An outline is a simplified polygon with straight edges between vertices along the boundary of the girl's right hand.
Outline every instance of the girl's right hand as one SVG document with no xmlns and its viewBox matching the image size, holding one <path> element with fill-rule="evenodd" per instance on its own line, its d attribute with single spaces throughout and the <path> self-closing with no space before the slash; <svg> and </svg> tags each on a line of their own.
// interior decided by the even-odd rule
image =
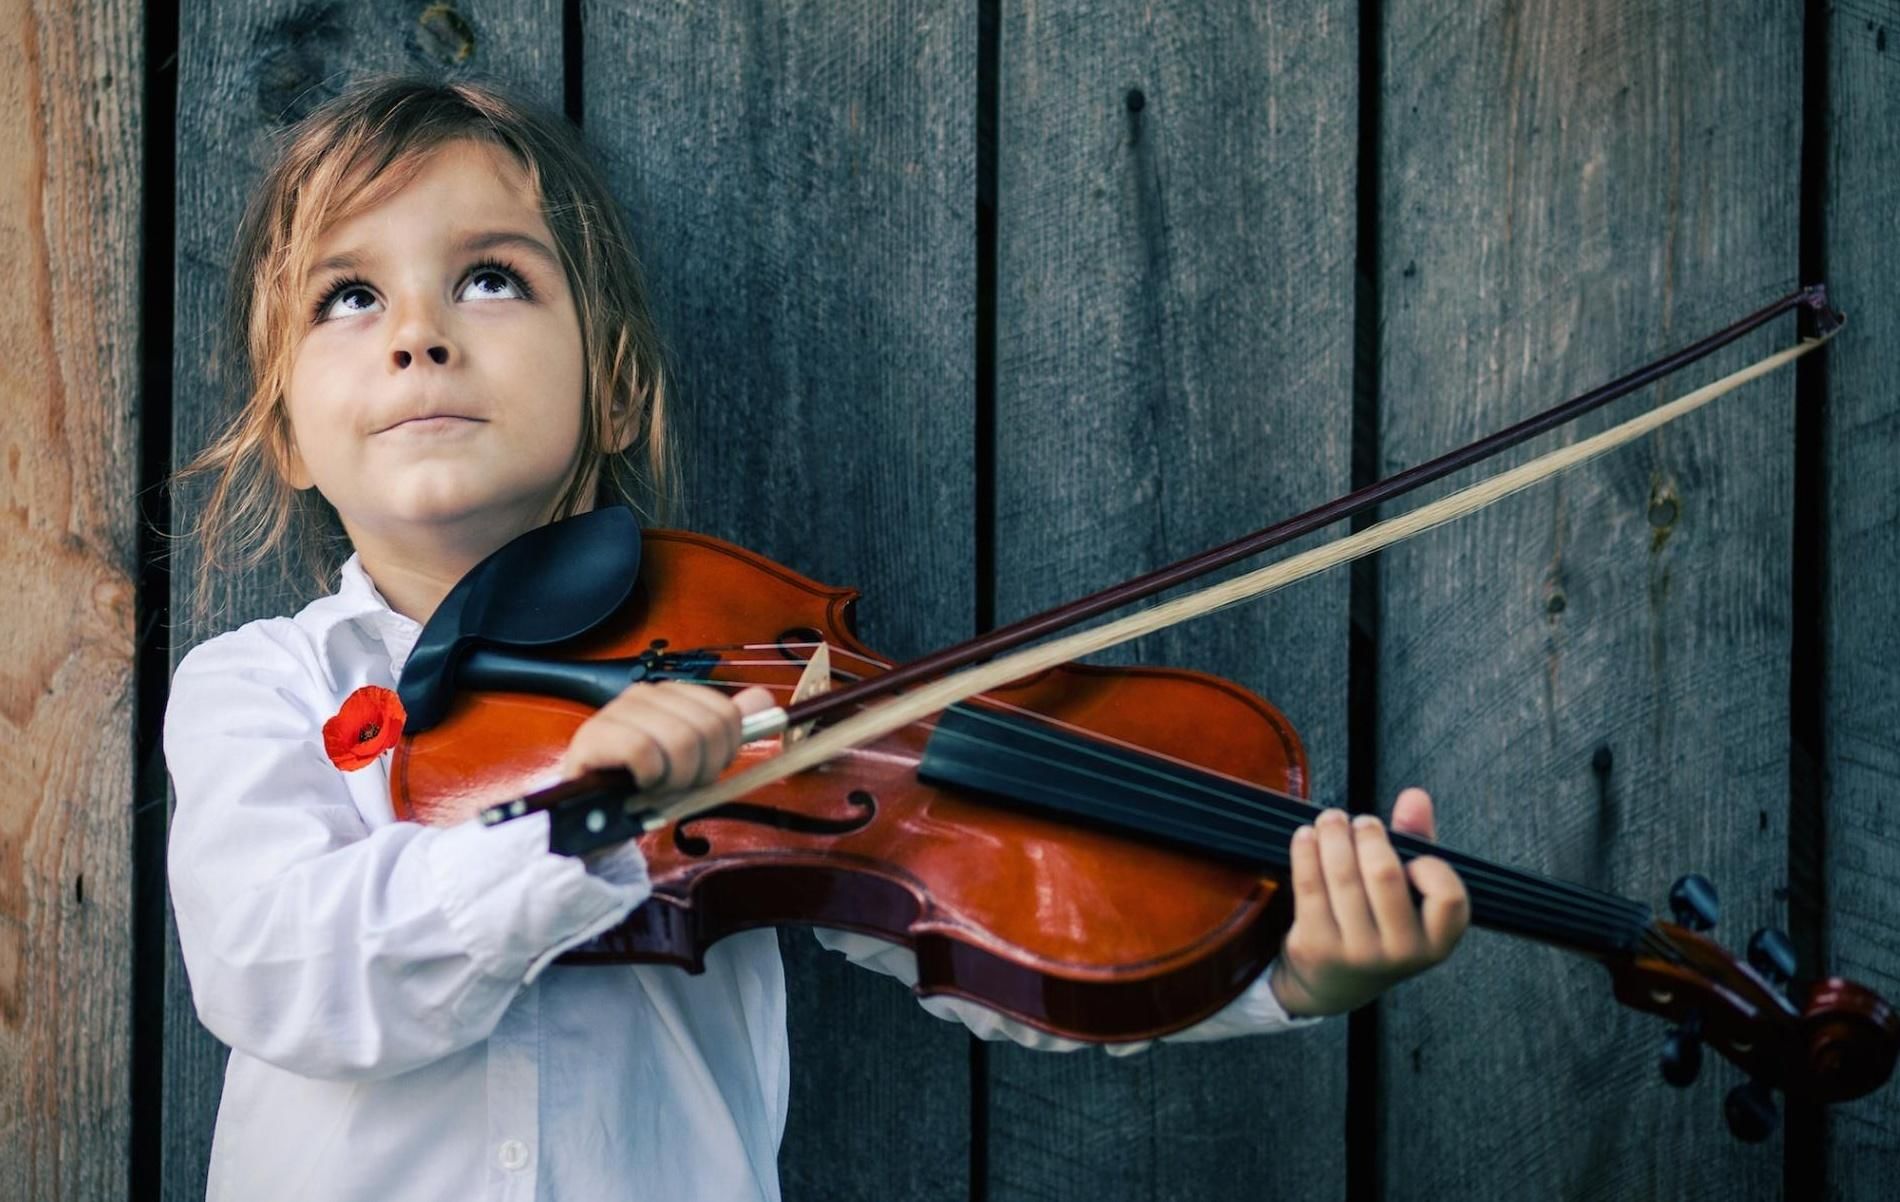
<svg viewBox="0 0 1900 1202">
<path fill-rule="evenodd" d="M 712 784 L 739 751 L 742 716 L 770 708 L 774 703 L 770 692 L 756 685 L 730 697 L 712 687 L 681 681 L 635 683 L 588 718 L 576 732 L 557 767 L 562 779 L 571 779 L 594 769 L 626 768 L 643 790 L 658 791 Z"/>
</svg>

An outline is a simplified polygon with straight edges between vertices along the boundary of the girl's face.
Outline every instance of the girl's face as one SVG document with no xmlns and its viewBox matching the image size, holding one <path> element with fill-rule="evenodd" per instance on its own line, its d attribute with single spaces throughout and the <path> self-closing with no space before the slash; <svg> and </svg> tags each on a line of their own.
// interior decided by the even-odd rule
<svg viewBox="0 0 1900 1202">
<path fill-rule="evenodd" d="M 552 238 L 520 170 L 508 153 L 484 143 L 461 139 L 435 151 L 407 187 L 325 232 L 302 293 L 304 332 L 294 356 L 287 400 L 294 449 L 287 468 L 294 487 L 316 487 L 334 507 L 363 558 L 477 556 L 549 519 L 576 455 L 583 417 L 582 345 L 577 315 Z"/>
</svg>

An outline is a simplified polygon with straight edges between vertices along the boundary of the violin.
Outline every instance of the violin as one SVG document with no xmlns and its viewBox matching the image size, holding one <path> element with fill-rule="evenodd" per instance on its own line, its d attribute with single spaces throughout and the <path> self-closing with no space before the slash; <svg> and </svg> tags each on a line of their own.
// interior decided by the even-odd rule
<svg viewBox="0 0 1900 1202">
<path fill-rule="evenodd" d="M 1063 640 L 1005 657 L 1003 650 L 1364 509 L 1649 382 L 1656 364 L 1501 434 L 1223 548 L 900 668 L 857 640 L 854 590 L 821 585 L 760 555 L 703 534 L 640 528 L 626 509 L 602 509 L 525 534 L 476 567 L 444 600 L 421 635 L 400 682 L 408 722 L 390 770 L 396 816 L 441 825 L 549 812 L 551 849 L 575 854 L 633 837 L 646 857 L 653 895 L 620 926 L 562 958 L 573 963 L 651 962 L 698 970 L 709 945 L 739 930 L 792 923 L 857 930 L 913 949 L 920 993 L 960 996 L 1062 1037 L 1101 1042 L 1151 1038 L 1189 1026 L 1226 1006 L 1268 965 L 1292 920 L 1288 840 L 1311 815 L 1307 754 L 1288 719 L 1265 698 L 1217 676 L 1176 669 L 1077 665 Z M 1671 890 L 1672 922 L 1656 920 L 1647 905 L 1392 833 L 1401 860 L 1436 854 L 1465 880 L 1474 924 L 1592 957 L 1607 968 L 1617 1000 L 1675 1023 L 1661 1065 L 1667 1080 L 1689 1083 L 1708 1045 L 1751 1076 L 1728 1097 L 1729 1125 L 1742 1138 L 1765 1138 L 1773 1124 L 1772 1088 L 1821 1103 L 1860 1097 L 1888 1080 L 1900 1047 L 1900 1016 L 1876 993 L 1842 978 L 1802 979 L 1785 935 L 1758 932 L 1743 964 L 1706 935 L 1719 911 L 1712 886 L 1691 874 Z M 590 712 L 636 682 L 670 678 L 733 689 L 762 684 L 786 701 L 717 782 L 688 799 L 640 797 L 625 772 L 598 772 L 548 788 L 561 753 Z M 1810 288 L 1689 349 L 1705 354 L 1789 307 L 1826 305 Z"/>
<path fill-rule="evenodd" d="M 1255 869 L 985 803 L 961 779 L 978 769 L 969 739 L 942 741 L 947 726 L 975 722 L 979 747 L 1036 714 L 1061 725 L 1037 724 L 1040 737 L 1072 738 L 1080 730 L 1147 753 L 1151 797 L 1218 773 L 1304 796 L 1308 762 L 1293 726 L 1265 700 L 1211 675 L 1163 669 L 1107 669 L 1072 665 L 1042 673 L 932 725 L 911 725 L 751 797 L 640 837 L 654 894 L 627 922 L 572 959 L 660 961 L 694 969 L 710 942 L 741 929 L 792 922 L 852 929 L 913 946 L 923 988 L 974 998 L 1051 1031 L 1094 1040 L 1142 1038 L 1183 1027 L 1223 1006 L 1269 963 L 1291 917 L 1287 896 Z M 856 640 L 850 621 L 853 591 L 826 588 L 748 551 L 700 534 L 636 529 L 626 510 L 605 510 L 579 520 L 618 532 L 641 546 L 638 587 L 608 622 L 560 649 L 563 662 L 610 664 L 603 700 L 629 680 L 686 679 L 793 692 L 816 646 L 826 645 L 834 673 L 880 671 L 888 665 Z M 544 779 L 592 706 L 569 698 L 483 691 L 456 695 L 449 715 L 402 746 L 391 768 L 398 816 L 434 823 L 460 822 Z M 1069 757 L 1036 747 L 1010 757 L 1015 768 L 1056 789 Z M 771 741 L 746 743 L 729 775 L 772 755 Z M 470 657 L 476 679 L 497 672 L 506 657 L 493 651 Z M 1270 841 L 1283 859 L 1292 824 Z M 1108 790 L 1088 786 L 1082 796 L 1105 804 Z"/>
</svg>

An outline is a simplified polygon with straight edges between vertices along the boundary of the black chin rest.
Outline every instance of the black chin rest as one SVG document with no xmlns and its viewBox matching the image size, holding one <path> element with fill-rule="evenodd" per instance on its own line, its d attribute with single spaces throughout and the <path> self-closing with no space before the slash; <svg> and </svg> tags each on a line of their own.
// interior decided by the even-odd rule
<svg viewBox="0 0 1900 1202">
<path fill-rule="evenodd" d="M 637 580 L 641 551 L 641 529 L 630 509 L 610 506 L 531 530 L 493 552 L 453 587 L 422 630 L 401 677 L 398 693 L 406 714 L 405 731 L 418 733 L 438 723 L 449 710 L 457 664 L 476 646 L 518 650 L 560 643 L 587 633 L 618 610 L 629 599 Z"/>
</svg>

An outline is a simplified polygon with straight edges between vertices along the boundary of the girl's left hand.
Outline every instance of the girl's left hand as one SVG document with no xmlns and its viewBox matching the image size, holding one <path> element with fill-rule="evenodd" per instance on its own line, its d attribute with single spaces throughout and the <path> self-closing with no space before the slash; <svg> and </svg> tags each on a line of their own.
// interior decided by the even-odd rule
<svg viewBox="0 0 1900 1202">
<path fill-rule="evenodd" d="M 1447 958 L 1469 923 L 1469 901 L 1463 882 L 1445 861 L 1428 855 L 1401 864 L 1378 818 L 1364 814 L 1349 822 L 1344 810 L 1329 809 L 1295 833 L 1291 847 L 1295 916 L 1277 959 L 1270 986 L 1288 1015 L 1327 1015 L 1354 1009 L 1390 986 Z M 1424 790 L 1413 788 L 1401 792 L 1393 808 L 1392 829 L 1430 839 L 1435 837 L 1431 799 Z M 1415 907 L 1407 881 L 1423 896 Z"/>
</svg>

